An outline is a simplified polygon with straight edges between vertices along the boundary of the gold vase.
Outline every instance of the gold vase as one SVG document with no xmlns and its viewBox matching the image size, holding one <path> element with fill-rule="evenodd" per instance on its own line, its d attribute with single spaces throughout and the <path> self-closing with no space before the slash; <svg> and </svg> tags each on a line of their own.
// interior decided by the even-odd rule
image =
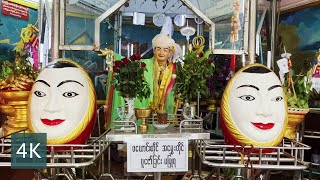
<svg viewBox="0 0 320 180">
<path fill-rule="evenodd" d="M 146 118 L 150 117 L 152 113 L 152 109 L 150 108 L 135 108 L 135 115 L 137 119 L 141 119 L 142 122 L 140 126 L 139 125 L 140 133 L 145 134 L 146 134 L 148 129 L 148 125 L 146 123 Z"/>
<path fill-rule="evenodd" d="M 285 133 L 285 137 L 289 139 L 295 139 L 296 137 L 296 133 L 301 122 L 303 122 L 305 118 L 305 116 L 308 112 L 310 110 L 306 109 L 301 109 L 293 108 L 289 108 L 288 111 L 288 124 Z"/>
<path fill-rule="evenodd" d="M 0 111 L 3 113 L 7 116 L 7 120 L 3 128 L 3 135 L 7 135 L 18 131 L 24 130 L 28 128 L 27 117 L 27 111 L 28 99 L 30 91 L 4 91 L 0 92 L 0 97 L 4 99 L 8 103 L 4 105 L 0 105 Z"/>
<path fill-rule="evenodd" d="M 215 99 L 209 99 L 207 102 L 207 103 L 209 106 L 207 108 L 208 111 L 216 111 L 217 108 L 216 101 Z"/>
</svg>

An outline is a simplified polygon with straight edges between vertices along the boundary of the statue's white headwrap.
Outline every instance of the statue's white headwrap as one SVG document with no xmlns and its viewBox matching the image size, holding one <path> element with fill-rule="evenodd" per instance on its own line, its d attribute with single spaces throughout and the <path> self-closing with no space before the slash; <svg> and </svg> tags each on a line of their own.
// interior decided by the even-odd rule
<svg viewBox="0 0 320 180">
<path fill-rule="evenodd" d="M 152 42 L 152 46 L 153 48 L 158 47 L 173 47 L 174 49 L 173 59 L 178 59 L 176 58 L 182 57 L 182 50 L 180 46 L 171 38 L 173 33 L 174 28 L 172 23 L 172 19 L 168 16 L 166 17 L 166 21 L 161 30 L 160 34 L 156 35 L 153 39 Z"/>
</svg>

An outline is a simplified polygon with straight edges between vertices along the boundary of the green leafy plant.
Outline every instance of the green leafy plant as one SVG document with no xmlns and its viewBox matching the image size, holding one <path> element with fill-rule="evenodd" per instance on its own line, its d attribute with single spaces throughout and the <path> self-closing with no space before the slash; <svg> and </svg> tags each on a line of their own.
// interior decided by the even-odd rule
<svg viewBox="0 0 320 180">
<path fill-rule="evenodd" d="M 231 168 L 223 168 L 223 174 L 226 178 L 227 179 L 232 180 L 237 179 L 236 175 L 237 177 L 237 169 Z"/>
<path fill-rule="evenodd" d="M 311 70 L 310 70 L 305 73 L 301 73 L 298 75 L 293 75 L 292 71 L 289 72 L 288 77 L 285 81 L 283 88 L 287 98 L 287 103 L 289 108 L 296 108 L 307 109 L 309 108 L 308 103 L 309 97 L 312 90 L 311 89 L 312 83 L 310 78 L 311 76 Z"/>
<path fill-rule="evenodd" d="M 207 95 L 207 88 L 206 83 L 208 78 L 212 73 L 213 60 L 207 60 L 208 56 L 212 53 L 208 49 L 204 54 L 203 50 L 204 46 L 202 47 L 196 50 L 187 52 L 184 57 L 184 63 L 182 64 L 178 63 L 177 72 L 176 71 L 175 90 L 176 94 L 179 94 L 182 99 L 186 101 L 191 101 L 197 99 L 198 91 L 202 95 Z"/>
<path fill-rule="evenodd" d="M 8 78 L 12 73 L 13 75 L 14 65 L 10 62 L 8 61 L 4 61 L 4 62 L 1 67 L 0 81 L 3 81 L 7 79 L 5 78 Z"/>
<path fill-rule="evenodd" d="M 149 85 L 146 81 L 144 75 L 144 71 L 147 71 L 145 62 L 140 62 L 141 56 L 137 54 L 133 54 L 128 60 L 128 58 L 124 58 L 118 61 L 115 61 L 113 68 L 114 75 L 114 79 L 112 83 L 115 87 L 116 90 L 119 91 L 120 95 L 121 96 L 125 98 L 136 98 L 134 97 L 143 98 L 147 98 L 149 97 L 151 92 L 150 89 Z"/>
<path fill-rule="evenodd" d="M 0 77 L 0 90 L 3 91 L 27 91 L 31 90 L 31 88 L 37 75 L 30 65 L 26 60 L 24 56 L 22 58 L 17 52 L 15 61 L 12 63 L 8 61 L 4 62 L 1 68 Z"/>
</svg>

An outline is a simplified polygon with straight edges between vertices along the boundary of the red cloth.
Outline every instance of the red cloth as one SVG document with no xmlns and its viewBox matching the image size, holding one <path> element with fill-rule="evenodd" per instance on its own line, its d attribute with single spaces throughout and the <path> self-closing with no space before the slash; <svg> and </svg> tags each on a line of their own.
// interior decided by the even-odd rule
<svg viewBox="0 0 320 180">
<path fill-rule="evenodd" d="M 39 44 L 39 40 L 37 36 L 34 34 L 33 34 L 30 39 L 29 44 L 33 47 L 38 48 Z"/>
</svg>

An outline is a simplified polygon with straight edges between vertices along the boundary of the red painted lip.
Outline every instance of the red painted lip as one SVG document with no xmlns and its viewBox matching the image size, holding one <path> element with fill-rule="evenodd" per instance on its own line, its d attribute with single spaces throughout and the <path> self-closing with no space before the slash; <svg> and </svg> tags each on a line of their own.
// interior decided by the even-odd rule
<svg viewBox="0 0 320 180">
<path fill-rule="evenodd" d="M 52 119 L 54 120 L 46 119 L 41 119 L 42 123 L 49 126 L 55 126 L 60 124 L 66 120 L 60 119 Z"/>
<path fill-rule="evenodd" d="M 267 124 L 261 123 L 255 123 L 251 122 L 254 126 L 262 130 L 268 130 L 273 128 L 275 124 L 276 123 L 265 123 Z"/>
</svg>

